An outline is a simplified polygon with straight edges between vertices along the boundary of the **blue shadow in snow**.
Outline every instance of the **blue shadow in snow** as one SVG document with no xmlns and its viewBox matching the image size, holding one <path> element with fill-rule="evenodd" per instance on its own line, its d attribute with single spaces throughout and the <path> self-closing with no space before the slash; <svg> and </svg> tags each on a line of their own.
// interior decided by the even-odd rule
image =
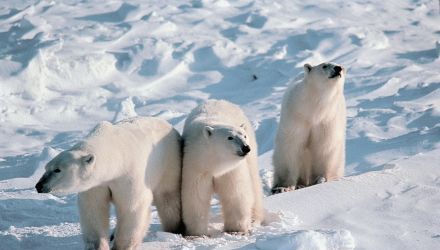
<svg viewBox="0 0 440 250">
<path fill-rule="evenodd" d="M 21 72 L 21 70 L 27 67 L 32 58 L 36 56 L 41 48 L 47 47 L 55 43 L 58 40 L 51 40 L 43 41 L 43 32 L 37 33 L 33 38 L 27 39 L 21 38 L 27 33 L 36 27 L 30 22 L 24 18 L 19 21 L 15 22 L 9 30 L 4 32 L 0 32 L 0 59 L 9 58 L 13 61 L 21 63 L 22 66 L 21 69 L 11 75 L 15 75 Z"/>
<path fill-rule="evenodd" d="M 435 48 L 434 49 L 422 50 L 418 51 L 414 51 L 396 54 L 398 58 L 407 59 L 423 64 L 432 62 L 438 58 L 439 58 L 440 50 Z"/>
</svg>

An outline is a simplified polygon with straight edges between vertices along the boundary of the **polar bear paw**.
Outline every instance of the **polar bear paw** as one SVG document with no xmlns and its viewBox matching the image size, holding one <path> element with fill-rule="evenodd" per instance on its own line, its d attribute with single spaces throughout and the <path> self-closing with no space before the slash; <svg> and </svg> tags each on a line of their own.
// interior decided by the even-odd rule
<svg viewBox="0 0 440 250">
<path fill-rule="evenodd" d="M 321 176 L 318 176 L 315 180 L 315 184 L 323 184 L 321 183 L 327 182 L 326 178 Z"/>
<path fill-rule="evenodd" d="M 185 239 L 189 241 L 201 239 L 207 239 L 211 236 L 205 235 L 202 235 L 198 236 L 184 236 Z"/>
<path fill-rule="evenodd" d="M 248 236 L 250 235 L 250 231 L 245 231 L 247 232 L 224 232 L 227 234 L 234 236 Z"/>
<path fill-rule="evenodd" d="M 272 194 L 284 193 L 285 192 L 294 191 L 296 189 L 295 186 L 289 186 L 287 187 L 276 187 L 272 188 L 271 193 L 272 191 Z"/>
</svg>

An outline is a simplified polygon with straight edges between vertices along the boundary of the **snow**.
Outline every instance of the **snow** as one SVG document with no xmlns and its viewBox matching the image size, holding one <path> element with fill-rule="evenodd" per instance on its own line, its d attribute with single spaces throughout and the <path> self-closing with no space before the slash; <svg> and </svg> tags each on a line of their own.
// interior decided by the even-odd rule
<svg viewBox="0 0 440 250">
<path fill-rule="evenodd" d="M 49 194 L 37 194 L 33 187 L 43 172 L 45 163 L 62 150 L 69 148 L 101 120 L 115 121 L 138 115 L 162 117 L 181 130 L 187 113 L 200 102 L 209 98 L 222 98 L 241 105 L 255 127 L 259 148 L 260 172 L 264 185 L 268 224 L 255 229 L 248 235 L 229 235 L 221 232 L 221 216 L 218 200 L 212 199 L 211 237 L 188 239 L 161 231 L 157 212 L 153 209 L 153 221 L 142 245 L 144 249 L 437 249 L 440 242 L 440 30 L 440 7 L 438 1 L 333 1 L 317 0 L 312 2 L 284 0 L 278 1 L 256 0 L 233 1 L 219 0 L 170 1 L 78 1 L 16 1 L 6 0 L 0 8 L 0 249 L 82 249 L 82 243 L 75 194 L 59 198 Z M 271 184 L 273 142 L 278 122 L 282 96 L 289 82 L 302 77 L 303 63 L 317 64 L 323 61 L 334 61 L 348 68 L 345 92 L 348 108 L 346 172 L 342 180 L 268 197 Z M 112 225 L 116 222 L 113 212 Z"/>
</svg>

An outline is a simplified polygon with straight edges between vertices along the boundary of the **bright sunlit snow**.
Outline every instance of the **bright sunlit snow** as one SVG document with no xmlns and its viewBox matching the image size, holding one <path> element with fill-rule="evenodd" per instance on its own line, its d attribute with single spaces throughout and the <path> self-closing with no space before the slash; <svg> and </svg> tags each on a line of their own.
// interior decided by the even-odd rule
<svg viewBox="0 0 440 250">
<path fill-rule="evenodd" d="M 190 239 L 160 231 L 159 219 L 154 208 L 152 223 L 142 245 L 143 249 L 397 249 L 437 249 L 440 243 L 440 3 L 434 0 L 390 1 L 332 1 L 254 0 L 134 1 L 112 0 L 23 1 L 3 0 L 0 5 L 0 249 L 83 249 L 75 195 L 59 197 L 48 194 L 37 194 L 34 187 L 44 170 L 45 163 L 83 137 L 101 120 L 116 121 L 136 115 L 160 117 L 169 121 L 181 132 L 186 114 L 199 103 L 210 98 L 225 99 L 240 105 L 255 126 L 259 147 L 260 172 L 266 196 L 271 186 L 273 142 L 278 123 L 282 96 L 289 82 L 302 77 L 303 63 L 318 64 L 326 60 L 344 65 L 348 70 L 345 86 L 348 114 L 345 177 L 341 180 L 264 198 L 268 219 L 268 225 L 257 228 L 249 235 L 232 235 L 223 233 L 219 201 L 213 198 L 210 229 L 211 237 Z M 111 221 L 113 227 L 116 221 L 113 214 Z"/>
</svg>

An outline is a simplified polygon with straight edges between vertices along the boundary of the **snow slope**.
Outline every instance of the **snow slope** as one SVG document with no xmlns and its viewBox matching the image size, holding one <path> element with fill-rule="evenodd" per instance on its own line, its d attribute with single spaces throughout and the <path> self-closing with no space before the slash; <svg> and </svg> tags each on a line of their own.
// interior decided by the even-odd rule
<svg viewBox="0 0 440 250">
<path fill-rule="evenodd" d="M 170 249 L 360 249 L 435 249 L 440 243 L 440 27 L 439 2 L 431 0 L 395 1 L 332 1 L 318 0 L 311 2 L 286 0 L 276 1 L 261 0 L 125 1 L 120 0 L 14 1 L 2 0 L 0 7 L 0 249 L 82 249 L 75 195 L 60 197 L 36 193 L 33 187 L 42 173 L 45 163 L 60 151 L 69 148 L 101 120 L 115 121 L 137 115 L 163 117 L 181 130 L 187 113 L 200 102 L 209 98 L 222 98 L 241 105 L 255 126 L 259 145 L 259 161 L 266 194 L 271 185 L 273 141 L 279 118 L 281 98 L 289 81 L 301 77 L 303 64 L 334 61 L 349 68 L 345 88 L 348 108 L 346 176 L 343 180 L 265 198 L 270 224 L 256 229 L 250 236 L 221 234 L 221 218 L 218 200 L 213 200 L 211 238 L 188 239 L 161 232 L 157 214 L 154 210 L 151 231 L 144 239 L 143 248 Z"/>
</svg>

